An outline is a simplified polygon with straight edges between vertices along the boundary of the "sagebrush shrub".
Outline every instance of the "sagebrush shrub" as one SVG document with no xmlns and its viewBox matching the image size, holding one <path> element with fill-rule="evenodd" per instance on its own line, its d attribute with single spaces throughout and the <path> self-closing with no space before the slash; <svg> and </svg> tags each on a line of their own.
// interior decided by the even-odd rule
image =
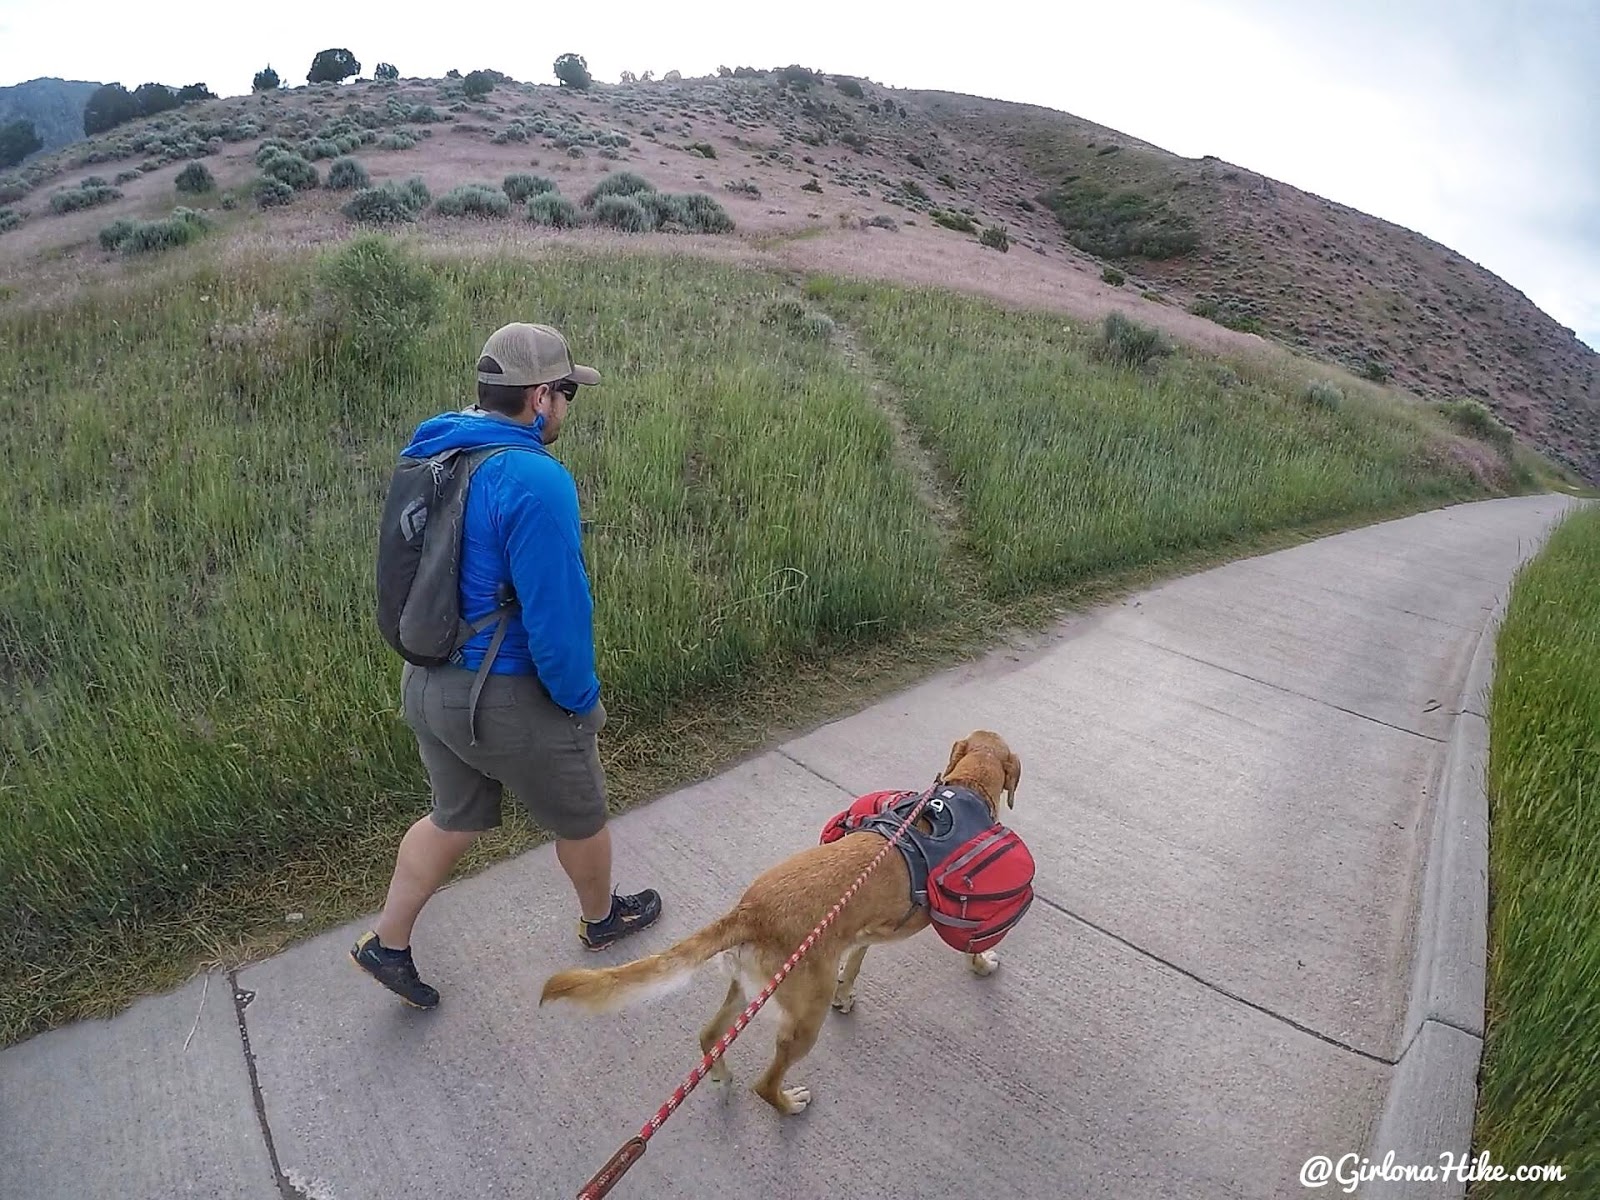
<svg viewBox="0 0 1600 1200">
<path fill-rule="evenodd" d="M 117 249 L 136 224 L 134 220 L 127 218 L 120 218 L 99 231 L 98 238 L 101 248 L 109 252 Z"/>
<path fill-rule="evenodd" d="M 1102 281 L 1110 285 L 1120 287 L 1125 283 L 1126 278 L 1123 272 L 1113 267 L 1105 267 L 1101 274 Z"/>
<path fill-rule="evenodd" d="M 686 229 L 689 218 L 683 197 L 660 192 L 637 193 L 630 198 L 635 199 L 649 217 L 653 228 Z"/>
<path fill-rule="evenodd" d="M 1003 253 L 1008 252 L 1011 243 L 1007 230 L 1001 225 L 986 226 L 979 237 L 979 241 L 983 246 L 998 250 Z"/>
<path fill-rule="evenodd" d="M 195 161 L 190 163 L 175 177 L 175 187 L 180 193 L 201 194 L 213 190 L 216 185 L 215 178 L 204 163 Z"/>
<path fill-rule="evenodd" d="M 327 180 L 327 188 L 334 190 L 347 190 L 363 188 L 370 186 L 370 178 L 365 168 L 358 160 L 348 157 L 340 157 L 330 164 Z"/>
<path fill-rule="evenodd" d="M 601 198 L 612 196 L 636 196 L 643 193 L 652 193 L 656 191 L 655 186 L 634 172 L 622 171 L 607 176 L 598 182 L 584 198 L 583 202 L 586 207 L 594 207 Z"/>
<path fill-rule="evenodd" d="M 7 207 L 0 207 L 0 233 L 8 231 L 22 224 L 22 218 L 14 209 Z"/>
<path fill-rule="evenodd" d="M 817 340 L 830 341 L 836 332 L 836 325 L 832 317 L 822 312 L 811 311 L 806 313 L 802 321 L 801 332 L 806 336 Z"/>
<path fill-rule="evenodd" d="M 264 167 L 267 161 L 279 153 L 291 151 L 290 144 L 275 136 L 262 141 L 255 154 L 254 160 L 256 167 Z"/>
<path fill-rule="evenodd" d="M 81 187 L 57 192 L 50 197 L 49 207 L 53 213 L 62 214 L 99 206 L 122 197 L 123 193 L 120 189 L 108 185 L 100 186 Z"/>
<path fill-rule="evenodd" d="M 526 202 L 526 218 L 533 224 L 555 228 L 575 228 L 581 224 L 582 214 L 578 206 L 568 199 L 553 192 L 543 192 L 533 196 Z"/>
<path fill-rule="evenodd" d="M 290 185 L 270 176 L 262 176 L 254 186 L 254 193 L 259 208 L 265 208 L 286 205 L 292 201 L 296 191 Z"/>
<path fill-rule="evenodd" d="M 324 256 L 317 267 L 314 309 L 321 330 L 339 356 L 350 356 L 358 363 L 396 363 L 436 318 L 441 308 L 440 286 L 424 266 L 400 250 L 390 238 L 380 234 L 364 234 Z"/>
<path fill-rule="evenodd" d="M 1140 367 L 1158 357 L 1173 353 L 1174 346 L 1156 330 L 1137 323 L 1118 312 L 1111 312 L 1104 320 L 1101 339 L 1095 346 L 1096 355 L 1106 361 L 1129 367 Z"/>
<path fill-rule="evenodd" d="M 317 188 L 320 182 L 318 172 L 312 164 L 299 154 L 286 151 L 281 151 L 267 159 L 261 168 L 267 176 L 289 185 L 297 191 Z"/>
<path fill-rule="evenodd" d="M 1344 399 L 1342 391 L 1337 385 L 1327 380 L 1317 380 L 1308 385 L 1303 394 L 1306 401 L 1312 405 L 1334 411 L 1340 407 Z"/>
<path fill-rule="evenodd" d="M 469 183 L 454 188 L 435 203 L 435 211 L 448 216 L 503 217 L 510 213 L 511 201 L 504 191 L 488 184 L 478 183 Z"/>
<path fill-rule="evenodd" d="M 1510 450 L 1513 440 L 1513 432 L 1485 405 L 1476 399 L 1464 398 L 1440 403 L 1438 408 L 1454 426 L 1470 436 L 1492 443 L 1506 450 Z"/>
<path fill-rule="evenodd" d="M 506 176 L 503 181 L 502 189 L 512 202 L 521 203 L 537 195 L 558 190 L 554 180 L 541 176 L 525 173 L 514 173 Z"/>
<path fill-rule="evenodd" d="M 373 224 L 388 224 L 415 220 L 432 198 L 421 178 L 414 178 L 402 183 L 388 181 L 378 186 L 360 190 L 341 210 L 346 217 L 357 222 Z"/>
<path fill-rule="evenodd" d="M 934 210 L 930 215 L 932 220 L 937 224 L 943 227 L 957 232 L 970 233 L 976 232 L 976 228 L 970 218 L 961 213 L 941 210 Z"/>
<path fill-rule="evenodd" d="M 712 197 L 702 192 L 679 197 L 683 215 L 679 217 L 680 223 L 693 232 L 716 234 L 730 232 L 734 227 L 734 222 L 722 206 Z"/>
<path fill-rule="evenodd" d="M 212 227 L 210 221 L 201 214 L 185 207 L 177 207 L 169 218 L 162 220 L 129 222 L 126 230 L 115 248 L 126 255 L 130 255 L 165 250 L 189 243 L 200 237 Z M 106 241 L 102 235 L 102 246 Z"/>
<path fill-rule="evenodd" d="M 625 232 L 648 232 L 654 229 L 657 223 L 652 213 L 648 211 L 635 196 L 622 194 L 607 194 L 599 197 L 593 204 L 593 218 L 596 223 L 606 225 Z"/>
<path fill-rule="evenodd" d="M 793 334 L 824 341 L 831 339 L 836 330 L 835 322 L 827 314 L 808 308 L 797 299 L 787 297 L 770 301 L 764 308 L 761 319 L 763 324 L 777 327 Z"/>
<path fill-rule="evenodd" d="M 401 130 L 386 134 L 377 140 L 377 146 L 380 150 L 395 151 L 407 150 L 415 147 L 418 143 L 418 139 L 407 131 Z"/>
</svg>

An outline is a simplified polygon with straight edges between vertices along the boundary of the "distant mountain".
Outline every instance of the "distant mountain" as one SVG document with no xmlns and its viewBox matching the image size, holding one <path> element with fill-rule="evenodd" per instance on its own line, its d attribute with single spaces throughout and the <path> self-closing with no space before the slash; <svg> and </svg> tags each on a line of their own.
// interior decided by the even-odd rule
<svg viewBox="0 0 1600 1200">
<path fill-rule="evenodd" d="M 40 78 L 8 87 L 0 87 L 0 126 L 18 118 L 32 121 L 44 148 L 38 153 L 46 153 L 84 137 L 82 119 L 87 100 L 101 84 L 94 82 L 72 81 L 55 78 Z"/>
</svg>

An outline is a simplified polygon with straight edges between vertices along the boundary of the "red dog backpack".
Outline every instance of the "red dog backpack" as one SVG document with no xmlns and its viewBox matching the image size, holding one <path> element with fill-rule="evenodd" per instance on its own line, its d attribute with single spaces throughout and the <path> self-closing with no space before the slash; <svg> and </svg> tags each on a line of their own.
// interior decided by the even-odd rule
<svg viewBox="0 0 1600 1200">
<path fill-rule="evenodd" d="M 927 834 L 912 825 L 896 843 L 910 870 L 913 901 L 927 909 L 936 932 L 947 944 L 964 953 L 979 953 L 998 944 L 1019 921 L 1033 901 L 1034 860 L 1018 834 L 993 820 L 983 799 L 968 789 L 955 785 L 937 785 L 923 810 L 934 828 Z M 866 794 L 826 822 L 820 840 L 823 844 L 864 829 L 891 838 L 921 798 L 921 792 L 882 791 Z"/>
<path fill-rule="evenodd" d="M 914 797 L 918 794 L 892 790 L 870 793 L 860 797 L 849 807 L 832 817 L 824 827 L 820 839 L 820 843 L 833 842 L 847 833 L 857 831 L 865 819 L 876 815 L 895 800 L 909 796 Z"/>
<path fill-rule="evenodd" d="M 1033 901 L 1034 860 L 1017 833 L 998 823 L 959 846 L 929 873 L 927 891 L 930 917 L 941 939 L 964 953 L 978 953 L 996 946 L 1020 920 Z"/>
</svg>

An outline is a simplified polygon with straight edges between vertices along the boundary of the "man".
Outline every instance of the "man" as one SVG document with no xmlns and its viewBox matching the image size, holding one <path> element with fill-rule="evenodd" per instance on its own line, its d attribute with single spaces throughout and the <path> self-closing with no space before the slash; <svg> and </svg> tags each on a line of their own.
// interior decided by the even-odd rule
<svg viewBox="0 0 1600 1200">
<path fill-rule="evenodd" d="M 500 824 L 502 787 L 508 785 L 538 823 L 556 835 L 556 854 L 579 899 L 579 940 L 595 951 L 654 923 L 662 908 L 655 890 L 617 896 L 612 889 L 610 837 L 597 737 L 607 720 L 595 667 L 591 595 L 581 547 L 577 490 L 570 472 L 545 448 L 556 440 L 579 386 L 599 384 L 598 371 L 574 363 L 564 336 L 550 326 L 512 322 L 489 336 L 477 364 L 477 404 L 421 422 L 404 454 L 430 456 L 454 447 L 510 444 L 515 448 L 489 457 L 472 474 L 466 496 L 460 566 L 461 617 L 471 624 L 495 610 L 509 585 L 517 599 L 474 709 L 469 704 L 475 676 L 491 643 L 492 626 L 468 641 L 451 664 L 433 668 L 403 667 L 402 690 L 405 717 L 415 734 L 432 789 L 432 811 L 412 825 L 401 844 L 382 916 L 350 951 L 355 963 L 415 1007 L 433 1008 L 439 993 L 419 979 L 410 948 L 413 925 L 422 908 L 479 834 Z"/>
</svg>

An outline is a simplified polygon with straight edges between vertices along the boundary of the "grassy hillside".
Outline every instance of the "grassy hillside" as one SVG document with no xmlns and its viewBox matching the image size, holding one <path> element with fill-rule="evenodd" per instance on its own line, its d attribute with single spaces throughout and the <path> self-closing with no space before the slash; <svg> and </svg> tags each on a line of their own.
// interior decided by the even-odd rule
<svg viewBox="0 0 1600 1200">
<path fill-rule="evenodd" d="M 386 472 L 417 419 L 466 402 L 467 366 L 492 326 L 531 311 L 563 327 L 607 383 L 579 401 L 560 449 L 579 479 L 596 592 L 600 669 L 616 724 L 608 765 L 619 805 L 649 793 L 651 782 L 716 762 L 763 723 L 762 709 L 728 700 L 762 677 L 792 691 L 809 663 L 850 678 L 879 647 L 892 659 L 925 636 L 968 638 L 1003 621 L 1001 604 L 1246 543 L 1266 532 L 1364 518 L 1535 483 L 1524 458 L 1379 391 L 1187 354 L 1128 322 L 1078 329 L 944 294 L 819 277 L 801 294 L 782 275 L 657 254 L 429 250 L 426 266 L 364 242 L 323 258 L 245 250 L 214 240 L 168 252 L 162 267 L 49 304 L 0 309 L 0 389 L 15 400 L 0 437 L 8 462 L 0 555 L 30 568 L 0 579 L 0 687 L 14 711 L 0 745 L 0 1041 L 67 1014 L 104 1010 L 179 965 L 284 934 L 288 909 L 334 921 L 380 895 L 397 832 L 427 803 L 412 739 L 394 712 L 398 663 L 371 628 L 371 545 Z M 731 731 L 687 751 L 707 697 Z M 483 854 L 525 845 L 539 830 L 515 830 Z"/>
<path fill-rule="evenodd" d="M 963 527 L 991 592 L 1008 597 L 1188 550 L 1345 512 L 1462 495 L 1468 464 L 1432 450 L 1426 426 L 1375 395 L 1305 378 L 1278 378 L 1258 368 L 1173 356 L 1173 344 L 1121 323 L 1109 344 L 1099 330 L 1073 332 L 1049 316 L 1008 314 L 952 294 L 821 280 L 810 291 L 850 324 L 898 393 L 915 428 L 925 432 L 946 476 L 958 480 Z"/>
<path fill-rule="evenodd" d="M 1490 696 L 1491 914 L 1486 1041 L 1475 1147 L 1506 1167 L 1552 1163 L 1566 1167 L 1568 1181 L 1539 1190 L 1517 1184 L 1474 1186 L 1473 1197 L 1551 1195 L 1593 1190 L 1600 1177 L 1600 1027 L 1589 1016 L 1600 982 L 1600 881 L 1593 864 L 1600 837 L 1600 512 L 1590 508 L 1563 521 L 1539 556 L 1519 573 L 1497 641 L 1496 676 Z"/>
<path fill-rule="evenodd" d="M 45 154 L 84 138 L 82 118 L 87 100 L 101 84 L 52 78 L 41 78 L 6 87 L 0 87 L 0 126 L 14 119 L 30 120 L 43 144 L 41 153 Z"/>
<path fill-rule="evenodd" d="M 590 92 L 506 82 L 481 99 L 466 97 L 461 80 L 407 80 L 304 87 L 207 103 L 127 126 L 38 161 L 0 186 L 0 281 L 26 293 L 26 277 L 105 268 L 95 235 L 111 218 L 166 216 L 179 200 L 172 180 L 190 157 L 214 163 L 220 191 L 244 210 L 257 209 L 255 151 L 264 137 L 284 138 L 324 175 L 339 140 L 324 133 L 343 122 L 380 135 L 353 150 L 376 180 L 422 177 L 436 198 L 459 185 L 528 170 L 577 175 L 586 188 L 608 169 L 644 170 L 679 191 L 710 191 L 731 209 L 740 250 L 778 253 L 786 265 L 825 270 L 848 261 L 853 272 L 899 282 L 940 280 L 1059 307 L 1116 307 L 1189 341 L 1256 335 L 1432 401 L 1479 401 L 1527 442 L 1600 483 L 1600 358 L 1504 281 L 1425 237 L 1218 160 L 1185 158 L 1054 110 L 956 95 L 888 89 L 866 81 L 793 69 L 744 77 L 595 86 Z M 346 222 L 315 186 L 257 220 L 294 240 Z M 89 171 L 123 193 L 88 211 L 54 214 L 55 191 L 75 185 Z M 964 250 L 991 233 L 1009 253 L 975 257 Z"/>
<path fill-rule="evenodd" d="M 1012 155 L 1042 183 L 1041 199 L 1057 213 L 1070 241 L 1135 273 L 1191 310 L 1235 328 L 1258 332 L 1375 380 L 1389 381 L 1433 400 L 1476 398 L 1515 430 L 1600 482 L 1600 357 L 1503 279 L 1427 237 L 1213 157 L 1189 160 L 1107 128 L 1045 109 L 943 94 L 922 97 L 927 112 L 958 137 Z"/>
</svg>

